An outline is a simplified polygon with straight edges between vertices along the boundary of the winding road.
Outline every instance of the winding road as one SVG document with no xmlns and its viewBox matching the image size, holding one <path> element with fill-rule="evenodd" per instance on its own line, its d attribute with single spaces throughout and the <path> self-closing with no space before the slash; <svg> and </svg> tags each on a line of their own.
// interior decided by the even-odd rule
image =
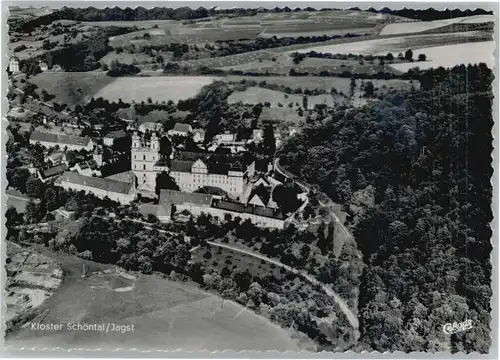
<svg viewBox="0 0 500 360">
<path fill-rule="evenodd" d="M 235 247 L 230 245 L 207 241 L 207 244 L 216 247 L 223 248 L 257 258 L 264 261 L 282 268 L 294 274 L 301 276 L 313 285 L 321 287 L 326 294 L 333 298 L 347 318 L 354 330 L 358 330 L 359 326 L 359 322 L 357 317 L 350 309 L 342 298 L 327 285 L 321 282 L 305 271 L 302 271 L 282 263 L 275 259 L 270 258 L 261 254 Z"/>
</svg>

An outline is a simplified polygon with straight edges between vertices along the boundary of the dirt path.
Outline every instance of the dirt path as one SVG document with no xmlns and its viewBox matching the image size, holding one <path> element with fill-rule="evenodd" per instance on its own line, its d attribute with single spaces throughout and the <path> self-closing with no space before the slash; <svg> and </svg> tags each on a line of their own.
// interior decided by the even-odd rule
<svg viewBox="0 0 500 360">
<path fill-rule="evenodd" d="M 352 327 L 356 330 L 359 328 L 359 322 L 355 314 L 352 312 L 343 299 L 328 286 L 322 283 L 308 273 L 289 266 L 280 262 L 280 261 L 270 258 L 261 254 L 224 244 L 216 243 L 211 241 L 207 241 L 208 244 L 212 246 L 224 248 L 250 256 L 257 258 L 285 269 L 290 272 L 303 277 L 312 284 L 320 287 L 330 296 L 334 299 L 348 319 Z"/>
</svg>

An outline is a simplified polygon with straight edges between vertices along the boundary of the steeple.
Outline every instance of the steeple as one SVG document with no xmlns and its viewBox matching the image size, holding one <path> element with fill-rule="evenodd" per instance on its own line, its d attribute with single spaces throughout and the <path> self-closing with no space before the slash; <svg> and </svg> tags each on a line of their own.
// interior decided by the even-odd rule
<svg viewBox="0 0 500 360">
<path fill-rule="evenodd" d="M 150 145 L 151 149 L 154 150 L 159 151 L 159 140 L 157 136 L 157 133 L 154 131 L 151 136 Z"/>
</svg>

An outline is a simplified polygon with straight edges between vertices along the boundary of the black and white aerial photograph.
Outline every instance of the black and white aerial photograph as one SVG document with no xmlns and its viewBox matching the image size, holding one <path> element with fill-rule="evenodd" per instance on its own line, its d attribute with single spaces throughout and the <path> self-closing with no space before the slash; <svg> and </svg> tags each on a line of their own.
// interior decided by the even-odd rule
<svg viewBox="0 0 500 360">
<path fill-rule="evenodd" d="M 53 349 L 204 352 L 206 357 L 218 350 L 315 354 L 326 352 L 361 357 L 362 353 L 440 356 L 466 354 L 490 358 L 498 351 L 496 314 L 497 232 L 493 211 L 494 167 L 495 79 L 498 3 L 482 3 L 481 7 L 440 3 L 420 8 L 406 4 L 280 2 L 126 3 L 45 2 L 36 4 L 3 1 L 2 138 L 2 232 L 4 349 L 43 349 L 47 357 Z"/>
</svg>

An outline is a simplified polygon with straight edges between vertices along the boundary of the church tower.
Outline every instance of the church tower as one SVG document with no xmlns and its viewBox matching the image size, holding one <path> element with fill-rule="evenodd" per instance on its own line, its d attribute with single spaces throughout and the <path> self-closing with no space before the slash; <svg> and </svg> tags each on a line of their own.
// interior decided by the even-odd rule
<svg viewBox="0 0 500 360">
<path fill-rule="evenodd" d="M 155 132 L 152 134 L 149 143 L 145 140 L 144 136 L 139 135 L 138 131 L 134 131 L 132 138 L 131 161 L 131 169 L 135 174 L 138 180 L 138 189 L 151 192 L 155 192 L 156 180 L 156 173 L 154 170 L 154 165 L 159 159 L 159 140 Z"/>
</svg>

